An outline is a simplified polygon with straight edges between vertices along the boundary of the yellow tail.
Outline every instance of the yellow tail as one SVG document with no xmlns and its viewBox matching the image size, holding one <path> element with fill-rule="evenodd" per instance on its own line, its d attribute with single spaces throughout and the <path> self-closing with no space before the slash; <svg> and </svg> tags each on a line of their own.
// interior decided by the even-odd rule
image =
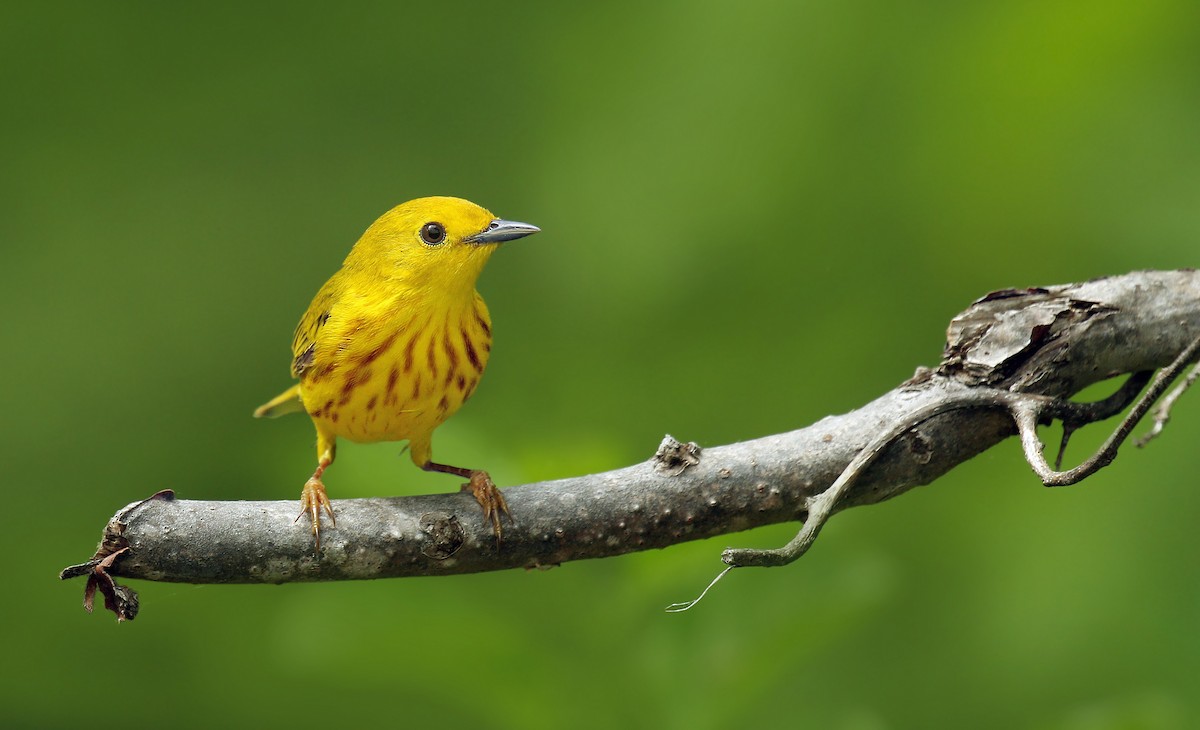
<svg viewBox="0 0 1200 730">
<path fill-rule="evenodd" d="M 253 414 L 255 418 L 272 418 L 291 413 L 304 411 L 304 407 L 299 395 L 300 386 L 297 384 L 282 393 L 256 409 Z"/>
</svg>

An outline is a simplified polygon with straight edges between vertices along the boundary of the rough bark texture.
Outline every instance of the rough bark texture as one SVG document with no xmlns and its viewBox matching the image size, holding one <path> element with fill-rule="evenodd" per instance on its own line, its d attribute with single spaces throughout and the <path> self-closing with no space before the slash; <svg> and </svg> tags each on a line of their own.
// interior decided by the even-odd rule
<svg viewBox="0 0 1200 730">
<path fill-rule="evenodd" d="M 1092 384 L 1118 374 L 1142 372 L 1166 366 L 1200 336 L 1200 272 L 1138 272 L 1079 284 L 992 293 L 952 320 L 943 362 L 860 408 L 789 433 L 701 450 L 669 439 L 649 461 L 606 473 L 512 487 L 504 491 L 517 524 L 506 524 L 499 549 L 473 498 L 463 493 L 335 501 L 337 527 L 325 524 L 319 559 L 306 520 L 295 523 L 298 501 L 210 502 L 157 497 L 125 507 L 108 523 L 104 545 L 95 560 L 63 575 L 103 574 L 165 581 L 243 583 L 354 579 L 445 574 L 552 565 L 570 560 L 604 557 L 804 518 L 809 500 L 824 491 L 877 434 L 947 401 L 965 403 L 926 419 L 918 418 L 853 483 L 835 509 L 878 502 L 930 481 L 1017 432 L 1011 413 L 962 396 L 988 388 L 1036 396 L 1067 397 Z M 97 561 L 126 546 L 129 550 L 99 569 Z"/>
</svg>

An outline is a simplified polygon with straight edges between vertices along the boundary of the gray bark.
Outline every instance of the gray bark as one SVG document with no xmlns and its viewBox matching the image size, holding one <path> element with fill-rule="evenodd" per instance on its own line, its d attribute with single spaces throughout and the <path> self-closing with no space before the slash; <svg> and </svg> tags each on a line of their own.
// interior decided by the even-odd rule
<svg viewBox="0 0 1200 730">
<path fill-rule="evenodd" d="M 861 450 L 890 428 L 899 432 L 841 495 L 832 511 L 879 502 L 929 482 L 1017 432 L 1010 406 L 1013 396 L 1066 398 L 1094 383 L 1122 373 L 1143 373 L 1168 365 L 1200 336 L 1200 272 L 1182 270 L 1139 272 L 1079 284 L 991 293 L 951 321 L 944 361 L 853 412 L 827 418 L 800 430 L 698 451 L 670 441 L 649 461 L 605 473 L 511 487 L 504 491 L 516 523 L 504 525 L 503 542 L 498 546 L 473 497 L 463 493 L 334 501 L 337 525 L 323 524 L 321 554 L 315 557 L 307 517 L 295 522 L 299 500 L 217 502 L 154 498 L 127 506 L 110 521 L 99 558 L 125 546 L 130 549 L 105 567 L 111 576 L 198 583 L 268 583 L 452 574 L 520 567 L 545 567 L 571 560 L 605 557 L 804 518 L 811 501 L 834 483 Z M 1004 391 L 995 403 L 977 394 Z M 95 561 L 74 572 L 81 575 L 95 566 Z"/>
</svg>

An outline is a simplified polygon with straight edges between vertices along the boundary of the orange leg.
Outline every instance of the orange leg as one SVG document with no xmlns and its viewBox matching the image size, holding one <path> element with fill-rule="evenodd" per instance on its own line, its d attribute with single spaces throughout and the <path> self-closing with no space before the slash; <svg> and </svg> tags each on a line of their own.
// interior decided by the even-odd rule
<svg viewBox="0 0 1200 730">
<path fill-rule="evenodd" d="M 315 541 L 315 549 L 319 554 L 320 548 L 320 514 L 323 509 L 331 521 L 332 526 L 336 527 L 336 520 L 331 503 L 328 497 L 321 477 L 325 470 L 332 462 L 331 455 L 322 455 L 313 476 L 305 483 L 301 495 L 302 509 L 295 522 L 308 513 L 311 520 L 312 531 Z"/>
<path fill-rule="evenodd" d="M 468 469 L 435 463 L 430 461 L 422 465 L 423 470 L 450 474 L 469 479 L 467 483 L 463 484 L 461 490 L 471 492 L 483 510 L 485 524 L 490 523 L 495 534 L 498 548 L 502 539 L 501 515 L 506 516 L 511 523 L 515 521 L 500 490 L 494 483 L 486 471 Z"/>
</svg>

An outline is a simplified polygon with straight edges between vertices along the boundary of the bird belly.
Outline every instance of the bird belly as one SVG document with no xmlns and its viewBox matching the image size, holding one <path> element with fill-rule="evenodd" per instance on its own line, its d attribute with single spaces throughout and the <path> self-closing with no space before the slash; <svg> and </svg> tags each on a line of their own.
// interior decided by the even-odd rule
<svg viewBox="0 0 1200 730">
<path fill-rule="evenodd" d="M 457 411 L 473 392 L 482 375 L 491 339 L 464 326 L 426 327 L 410 334 L 403 328 L 375 343 L 348 342 L 324 369 L 315 369 L 301 381 L 301 399 L 318 428 L 355 442 L 394 441 L 428 437 L 436 427 Z"/>
</svg>

